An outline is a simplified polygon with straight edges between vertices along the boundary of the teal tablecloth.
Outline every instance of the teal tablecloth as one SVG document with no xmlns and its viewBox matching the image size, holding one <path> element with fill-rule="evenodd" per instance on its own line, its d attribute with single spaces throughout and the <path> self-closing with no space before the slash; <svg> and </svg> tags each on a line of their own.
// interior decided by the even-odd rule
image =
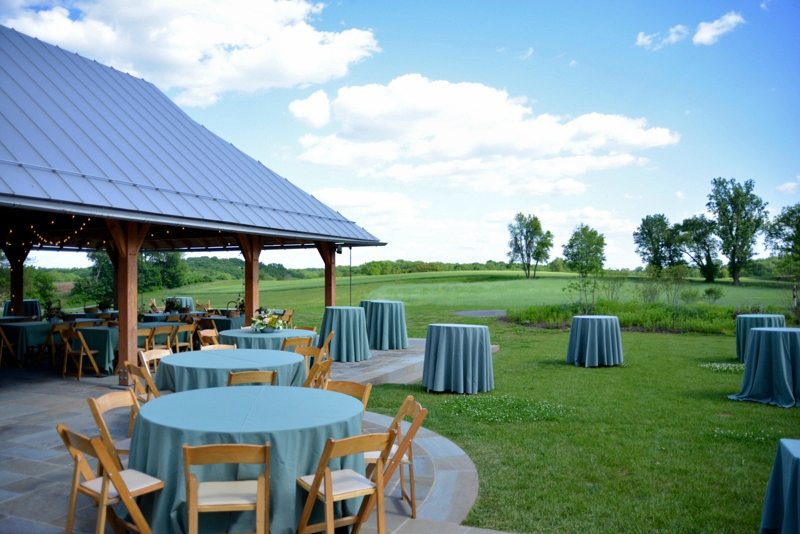
<svg viewBox="0 0 800 534">
<path fill-rule="evenodd" d="M 194 306 L 194 302 L 192 297 L 166 297 L 165 301 L 173 300 L 178 302 L 180 308 L 189 308 L 191 312 L 195 310 Z"/>
<path fill-rule="evenodd" d="M 429 391 L 447 391 L 471 394 L 494 390 L 493 369 L 490 337 L 488 327 L 476 325 L 450 324 L 430 324 L 427 329 L 422 384 Z"/>
<path fill-rule="evenodd" d="M 10 342 L 15 344 L 15 350 L 18 358 L 21 362 L 25 355 L 30 348 L 35 347 L 45 342 L 52 326 L 51 322 L 33 321 L 24 321 L 22 322 L 5 323 L 0 325 Z"/>
<path fill-rule="evenodd" d="M 745 369 L 740 393 L 727 397 L 733 400 L 752 401 L 784 407 L 800 406 L 800 328 L 754 328 L 750 330 L 745 357 Z"/>
<path fill-rule="evenodd" d="M 400 301 L 374 300 L 361 300 L 360 307 L 364 308 L 367 332 L 370 349 L 385 350 L 404 349 L 408 348 L 408 341 L 404 307 L 404 303 Z"/>
<path fill-rule="evenodd" d="M 154 533 L 179 534 L 187 531 L 185 492 L 181 446 L 184 442 L 192 446 L 222 443 L 271 444 L 270 484 L 271 506 L 270 533 L 289 534 L 295 531 L 307 494 L 297 487 L 295 478 L 315 472 L 327 438 L 340 439 L 361 434 L 362 403 L 355 398 L 329 391 L 300 387 L 236 386 L 187 391 L 153 400 L 142 406 L 133 431 L 129 466 L 165 481 L 163 490 L 142 497 L 140 506 Z M 254 530 L 255 514 L 249 513 L 201 514 L 201 522 L 205 530 L 217 532 Z M 257 466 L 223 464 L 192 469 L 202 481 L 212 479 L 254 479 L 259 471 Z M 356 455 L 330 462 L 331 469 L 348 468 L 364 473 L 363 457 Z M 361 499 L 345 501 L 347 515 L 356 512 Z M 323 508 L 318 506 L 315 520 L 321 520 Z"/>
<path fill-rule="evenodd" d="M 23 313 L 14 315 L 33 316 L 42 316 L 40 302 L 38 299 L 24 299 L 23 302 Z M 2 315 L 7 316 L 10 314 L 11 300 L 6 300 L 4 304 L 4 311 Z"/>
<path fill-rule="evenodd" d="M 738 361 L 744 363 L 747 344 L 747 340 L 749 333 L 752 328 L 770 327 L 776 327 L 781 328 L 785 327 L 785 316 L 776 314 L 744 314 L 736 316 L 736 353 Z"/>
<path fill-rule="evenodd" d="M 22 316 L 4 316 L 0 318 L 0 327 L 3 323 L 24 322 L 30 322 L 30 317 Z"/>
<path fill-rule="evenodd" d="M 623 355 L 619 323 L 617 316 L 573 316 L 568 346 L 566 361 L 577 366 L 593 367 L 618 365 L 623 363 Z"/>
<path fill-rule="evenodd" d="M 113 310 L 109 312 L 86 312 L 82 314 L 85 317 L 90 318 L 97 318 L 100 314 L 111 313 L 111 320 L 117 320 L 119 316 L 119 310 Z M 79 318 L 81 314 L 74 314 Z"/>
<path fill-rule="evenodd" d="M 212 316 L 205 318 L 212 320 L 215 324 L 218 331 L 238 329 L 245 325 L 245 319 L 243 315 L 239 315 L 241 316 L 234 318 L 230 318 L 222 316 Z"/>
<path fill-rule="evenodd" d="M 325 310 L 319 335 L 318 347 L 322 345 L 331 331 L 335 333 L 329 346 L 331 358 L 336 361 L 349 362 L 356 362 L 371 359 L 370 347 L 366 329 L 366 323 L 364 309 L 360 307 L 350 306 L 328 306 Z"/>
<path fill-rule="evenodd" d="M 316 343 L 317 335 L 313 332 L 305 330 L 285 329 L 279 330 L 269 333 L 256 332 L 249 328 L 247 329 L 238 329 L 219 331 L 219 344 L 236 344 L 237 348 L 242 349 L 253 349 L 280 350 L 284 339 L 296 337 L 312 337 L 312 346 Z"/>
<path fill-rule="evenodd" d="M 287 351 L 250 349 L 184 352 L 161 359 L 155 379 L 156 385 L 159 389 L 171 390 L 176 392 L 215 387 L 227 387 L 229 373 L 255 370 L 278 371 L 277 386 L 302 386 L 305 380 L 304 358 Z"/>
<path fill-rule="evenodd" d="M 800 532 L 800 493 L 798 489 L 800 482 L 800 440 L 792 439 L 780 439 L 773 467 L 767 487 L 762 513 L 760 534 L 796 533 Z"/>
</svg>

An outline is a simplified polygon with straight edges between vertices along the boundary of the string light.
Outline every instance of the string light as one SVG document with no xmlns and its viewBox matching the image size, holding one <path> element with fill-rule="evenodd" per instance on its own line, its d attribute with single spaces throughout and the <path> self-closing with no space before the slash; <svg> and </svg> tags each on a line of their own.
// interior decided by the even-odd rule
<svg viewBox="0 0 800 534">
<path fill-rule="evenodd" d="M 38 244 L 31 241 L 30 245 L 34 246 L 38 245 L 41 249 L 45 244 L 55 246 L 61 246 L 63 249 L 63 244 L 71 238 L 69 237 L 63 238 L 56 240 L 51 240 L 46 238 L 37 230 L 33 224 L 31 226 L 31 230 L 38 240 Z M 92 219 L 88 218 L 82 223 L 78 229 L 74 231 L 74 235 L 76 236 L 86 228 L 86 224 Z M 51 225 L 55 224 L 55 220 L 51 220 Z M 73 220 L 76 215 L 72 215 Z"/>
</svg>

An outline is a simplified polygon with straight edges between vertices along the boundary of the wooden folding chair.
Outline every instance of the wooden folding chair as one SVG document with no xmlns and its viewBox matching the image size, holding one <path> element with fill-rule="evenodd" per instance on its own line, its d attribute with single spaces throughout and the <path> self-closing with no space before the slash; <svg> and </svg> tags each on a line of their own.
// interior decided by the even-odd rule
<svg viewBox="0 0 800 534">
<path fill-rule="evenodd" d="M 228 386 L 246 384 L 268 384 L 274 386 L 277 382 L 277 370 L 271 371 L 255 371 L 229 372 Z"/>
<path fill-rule="evenodd" d="M 5 361 L 7 366 L 11 366 L 11 363 L 8 363 L 7 357 L 5 353 L 6 349 L 10 354 L 12 359 L 11 361 L 17 365 L 17 367 L 22 368 L 22 365 L 18 358 L 16 353 L 14 349 L 14 344 L 9 341 L 6 335 L 0 326 L 0 365 Z"/>
<path fill-rule="evenodd" d="M 297 534 L 304 534 L 324 531 L 329 534 L 333 534 L 335 528 L 354 525 L 354 532 L 358 530 L 365 519 L 369 498 L 365 498 L 357 514 L 337 519 L 334 516 L 334 503 L 339 501 L 356 497 L 376 497 L 378 512 L 377 525 L 379 534 L 385 534 L 384 497 L 384 465 L 397 432 L 391 431 L 384 434 L 369 434 L 337 440 L 330 438 L 327 442 L 315 474 L 297 478 L 297 484 L 309 493 L 297 529 Z M 350 469 L 330 470 L 329 460 L 355 454 L 371 452 L 378 452 L 378 461 L 370 479 Z M 325 505 L 325 522 L 316 524 L 308 525 L 316 500 L 321 500 Z"/>
<path fill-rule="evenodd" d="M 100 433 L 100 437 L 108 450 L 113 452 L 121 466 L 122 464 L 120 455 L 128 455 L 130 451 L 130 445 L 133 428 L 139 409 L 139 404 L 133 391 L 126 389 L 105 394 L 98 398 L 88 398 L 87 401 Z M 103 417 L 106 412 L 120 408 L 130 408 L 130 415 L 127 436 L 121 439 L 114 440 Z"/>
<path fill-rule="evenodd" d="M 143 404 L 154 398 L 158 398 L 165 394 L 174 392 L 166 390 L 162 393 L 156 386 L 152 376 L 149 371 L 148 367 L 132 364 L 126 361 L 125 366 L 134 383 L 133 391 L 140 404 Z"/>
<path fill-rule="evenodd" d="M 150 308 L 153 313 L 159 313 L 160 311 L 156 303 L 155 299 L 151 299 L 149 305 Z"/>
<path fill-rule="evenodd" d="M 210 345 L 202 345 L 200 348 L 201 351 L 214 350 L 232 350 L 237 348 L 237 344 L 214 344 Z"/>
<path fill-rule="evenodd" d="M 59 332 L 72 329 L 72 323 L 54 323 L 44 343 L 39 347 L 39 357 L 36 366 L 40 365 L 41 359 L 45 351 L 49 350 L 51 357 L 51 364 L 54 369 L 56 365 L 56 351 L 62 352 L 65 341 Z"/>
<path fill-rule="evenodd" d="M 90 350 L 79 330 L 63 330 L 60 334 L 64 342 L 64 360 L 62 370 L 62 378 L 69 376 L 76 376 L 79 381 L 85 369 L 94 370 L 98 377 L 102 376 L 93 355 L 99 354 L 99 350 Z M 70 360 L 74 363 L 77 368 L 76 373 L 67 373 L 67 367 Z M 92 367 L 83 365 L 83 361 L 84 355 L 88 357 Z M 72 345 L 73 341 L 79 345 L 79 350 L 73 350 Z"/>
<path fill-rule="evenodd" d="M 151 341 L 151 349 L 170 349 L 170 341 L 172 337 L 173 333 L 176 328 L 175 326 L 163 326 L 159 327 L 152 328 Z M 162 335 L 167 336 L 163 343 L 156 342 L 156 337 Z"/>
<path fill-rule="evenodd" d="M 301 347 L 296 347 L 293 352 L 298 355 L 302 355 L 304 358 L 304 371 L 307 378 L 309 375 L 309 370 L 312 364 L 311 362 L 312 358 L 315 362 L 319 361 L 322 353 L 322 349 L 311 346 L 305 346 Z"/>
<path fill-rule="evenodd" d="M 270 443 L 263 445 L 222 444 L 191 447 L 183 443 L 184 472 L 189 534 L 198 534 L 199 512 L 217 512 L 254 510 L 256 514 L 256 530 L 253 534 L 265 534 L 269 531 L 270 473 Z M 198 481 L 198 477 L 190 471 L 192 466 L 213 464 L 248 464 L 263 465 L 265 470 L 254 480 Z"/>
<path fill-rule="evenodd" d="M 149 369 L 152 363 L 152 371 L 153 373 L 157 372 L 158 362 L 164 357 L 172 354 L 171 350 L 168 348 L 166 349 L 153 349 L 146 351 L 139 351 L 138 353 L 141 364 Z"/>
<path fill-rule="evenodd" d="M 313 338 L 311 337 L 293 337 L 291 338 L 284 338 L 280 350 L 284 351 L 290 348 L 294 349 L 296 347 L 310 346 L 312 342 Z"/>
<path fill-rule="evenodd" d="M 288 328 L 293 328 L 292 323 L 292 319 L 294 312 L 294 310 L 290 310 L 286 309 L 282 315 L 280 317 L 281 320 L 285 322 Z"/>
<path fill-rule="evenodd" d="M 330 370 L 332 360 L 328 359 L 324 361 L 318 361 L 314 363 L 309 372 L 309 374 L 304 383 L 303 387 L 306 387 L 320 389 L 325 389 L 326 376 Z"/>
<path fill-rule="evenodd" d="M 400 472 L 401 500 L 406 500 L 411 505 L 411 517 L 416 519 L 416 507 L 415 488 L 412 444 L 416 434 L 428 414 L 428 410 L 423 408 L 419 403 L 415 401 L 413 396 L 408 396 L 388 428 L 397 432 L 397 444 L 392 446 L 388 463 L 385 470 L 384 479 L 389 480 L 393 475 L 395 471 L 399 466 Z M 409 473 L 410 494 L 406 492 L 404 480 L 404 465 L 408 465 Z M 365 462 L 372 465 L 376 464 L 378 456 L 373 453 L 365 453 Z M 402 431 L 402 425 L 406 417 L 411 418 L 411 424 L 403 437 Z M 373 505 L 371 502 L 368 506 L 367 518 Z"/>
<path fill-rule="evenodd" d="M 193 339 L 196 326 L 193 322 L 189 324 L 182 324 L 175 328 L 170 341 L 170 346 L 174 353 L 179 353 L 182 348 L 193 350 Z M 186 333 L 188 337 L 186 341 L 180 341 L 180 335 Z"/>
<path fill-rule="evenodd" d="M 296 330 L 302 330 L 311 331 L 315 333 L 316 333 L 317 329 L 315 326 L 293 326 L 292 328 Z"/>
<path fill-rule="evenodd" d="M 134 498 L 139 496 L 156 491 L 164 487 L 163 481 L 133 469 L 123 469 L 109 453 L 100 439 L 96 438 L 90 439 L 69 429 L 66 425 L 60 424 L 57 429 L 74 463 L 74 467 L 65 534 L 71 534 L 73 529 L 78 492 L 92 498 L 98 507 L 96 533 L 101 534 L 105 531 L 106 518 L 115 532 L 135 531 L 144 534 L 153 534 Z M 123 502 L 134 524 L 119 519 L 111 505 Z M 95 475 L 90 466 L 86 456 L 98 458 L 98 471 L 102 475 Z"/>
<path fill-rule="evenodd" d="M 181 315 L 170 315 L 166 317 L 165 322 L 180 322 L 181 317 L 179 316 Z"/>
<path fill-rule="evenodd" d="M 336 332 L 332 330 L 328 335 L 326 339 L 321 348 L 321 358 L 324 362 L 325 359 L 331 359 L 330 352 L 330 344 Z M 330 368 L 329 368 L 327 377 L 329 380 L 331 376 Z"/>
<path fill-rule="evenodd" d="M 218 344 L 218 332 L 215 321 L 208 319 L 201 319 L 197 324 L 196 333 L 201 347 L 204 346 Z"/>
<path fill-rule="evenodd" d="M 326 383 L 325 389 L 329 391 L 333 391 L 354 397 L 360 400 L 363 405 L 363 411 L 366 412 L 368 402 L 373 384 L 369 383 L 365 385 L 350 381 L 334 381 L 328 380 Z"/>
<path fill-rule="evenodd" d="M 137 348 L 144 350 L 150 350 L 153 339 L 153 332 L 154 328 L 139 328 L 137 331 Z M 114 374 L 118 375 L 122 363 L 119 359 L 119 349 L 117 348 L 114 355 L 116 362 Z"/>
</svg>

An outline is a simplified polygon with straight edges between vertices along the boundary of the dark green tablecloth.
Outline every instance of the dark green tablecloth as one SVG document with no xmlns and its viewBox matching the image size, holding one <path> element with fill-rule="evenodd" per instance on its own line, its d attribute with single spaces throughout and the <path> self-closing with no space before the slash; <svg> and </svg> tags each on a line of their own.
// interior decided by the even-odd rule
<svg viewBox="0 0 800 534">
<path fill-rule="evenodd" d="M 213 316 L 206 318 L 212 320 L 215 324 L 218 331 L 238 329 L 245 325 L 245 319 L 243 315 L 239 315 L 241 316 L 235 318 L 231 318 L 220 316 Z"/>
<path fill-rule="evenodd" d="M 287 351 L 248 349 L 187 352 L 166 357 L 160 361 L 155 379 L 158 388 L 177 392 L 214 387 L 227 387 L 229 373 L 254 370 L 271 371 L 278 371 L 277 386 L 302 386 L 305 379 L 304 358 Z"/>
<path fill-rule="evenodd" d="M 745 369 L 740 393 L 727 397 L 733 400 L 752 401 L 784 407 L 800 406 L 800 328 L 752 328 L 749 333 L 745 358 Z"/>
<path fill-rule="evenodd" d="M 744 363 L 744 359 L 747 345 L 747 339 L 751 328 L 772 327 L 782 328 L 786 326 L 785 321 L 785 316 L 776 314 L 743 314 L 736 317 L 736 353 L 738 361 Z"/>
<path fill-rule="evenodd" d="M 50 322 L 34 321 L 24 321 L 22 322 L 4 323 L 0 325 L 10 342 L 16 344 L 15 349 L 18 358 L 21 362 L 25 355 L 30 348 L 43 344 L 46 340 L 52 325 Z"/>
<path fill-rule="evenodd" d="M 800 532 L 800 493 L 798 489 L 800 482 L 800 440 L 792 439 L 780 439 L 777 452 L 768 484 L 763 508 L 760 529 L 760 534 L 789 533 L 795 533 Z"/>
<path fill-rule="evenodd" d="M 319 336 L 318 346 L 322 345 L 331 331 L 335 332 L 330 345 L 330 355 L 333 360 L 345 362 L 357 362 L 371 358 L 366 328 L 364 309 L 360 307 L 350 306 L 328 306 L 325 310 Z"/>
<path fill-rule="evenodd" d="M 573 316 L 568 346 L 566 361 L 577 366 L 596 367 L 600 365 L 611 366 L 623 363 L 623 355 L 618 317 L 613 316 Z"/>
<path fill-rule="evenodd" d="M 166 297 L 165 301 L 173 300 L 178 302 L 180 308 L 188 308 L 192 311 L 194 311 L 194 302 L 192 297 Z"/>
<path fill-rule="evenodd" d="M 33 316 L 42 316 L 40 302 L 38 299 L 24 299 L 23 302 L 23 313 L 14 315 Z M 6 300 L 4 304 L 4 310 L 3 315 L 6 316 L 10 314 L 11 300 Z"/>
<path fill-rule="evenodd" d="M 237 348 L 242 349 L 253 349 L 280 350 L 284 339 L 296 337 L 312 337 L 312 346 L 316 343 L 317 335 L 313 332 L 305 330 L 285 329 L 276 331 L 269 333 L 256 332 L 249 328 L 247 329 L 238 329 L 219 331 L 219 344 L 236 344 Z"/>
<path fill-rule="evenodd" d="M 178 534 L 187 531 L 184 476 L 181 447 L 184 442 L 192 446 L 219 443 L 271 444 L 270 486 L 271 506 L 270 533 L 275 534 L 294 533 L 307 495 L 297 487 L 295 478 L 315 472 L 327 438 L 340 439 L 361 434 L 362 403 L 356 399 L 339 393 L 302 387 L 236 386 L 187 391 L 162 397 L 143 405 L 136 421 L 132 439 L 129 467 L 163 480 L 166 485 L 161 491 L 141 497 L 141 508 L 155 533 Z M 202 514 L 202 523 L 210 532 L 254 530 L 255 515 L 251 512 L 238 514 Z M 222 464 L 192 469 L 202 481 L 212 476 L 230 480 L 255 479 L 259 471 L 256 466 Z M 364 473 L 363 457 L 355 455 L 331 462 L 331 469 L 348 468 Z M 346 514 L 355 513 L 361 499 L 345 501 Z M 322 518 L 320 506 L 315 521 Z"/>
<path fill-rule="evenodd" d="M 366 326 L 370 349 L 385 350 L 404 349 L 408 348 L 408 341 L 404 307 L 404 303 L 400 301 L 374 300 L 361 300 L 360 307 L 364 308 Z"/>
<path fill-rule="evenodd" d="M 449 324 L 432 324 L 428 326 L 426 340 L 422 384 L 430 391 L 447 391 L 471 394 L 494 390 L 493 369 L 490 337 L 488 327 L 477 325 Z"/>
</svg>

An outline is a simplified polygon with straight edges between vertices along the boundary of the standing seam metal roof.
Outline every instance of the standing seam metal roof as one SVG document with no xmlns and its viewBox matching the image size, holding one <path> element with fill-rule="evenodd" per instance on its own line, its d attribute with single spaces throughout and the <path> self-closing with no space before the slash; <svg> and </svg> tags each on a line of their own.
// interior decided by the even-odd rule
<svg viewBox="0 0 800 534">
<path fill-rule="evenodd" d="M 324 239 L 366 244 L 379 244 L 377 238 L 191 119 L 170 99 L 150 83 L 0 25 L 0 204 L 20 206 L 50 204 L 79 206 L 96 214 L 119 214 L 121 210 L 175 220 L 175 224 L 185 224 L 189 219 L 215 229 L 214 223 L 251 227 L 251 233 L 314 236 Z"/>
</svg>

